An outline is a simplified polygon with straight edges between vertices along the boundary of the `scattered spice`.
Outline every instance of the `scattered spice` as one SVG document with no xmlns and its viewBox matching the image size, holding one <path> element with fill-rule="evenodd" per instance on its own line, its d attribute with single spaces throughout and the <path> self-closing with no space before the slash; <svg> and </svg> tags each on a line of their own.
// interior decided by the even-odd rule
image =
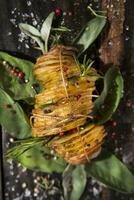
<svg viewBox="0 0 134 200">
<path fill-rule="evenodd" d="M 18 74 L 18 78 L 19 78 L 23 79 L 25 75 L 23 72 L 19 72 Z"/>
<path fill-rule="evenodd" d="M 12 105 L 10 104 L 5 104 L 5 108 L 12 108 Z"/>
<path fill-rule="evenodd" d="M 112 126 L 115 126 L 113 127 L 117 126 L 117 121 L 112 121 Z"/>
<path fill-rule="evenodd" d="M 64 132 L 60 132 L 59 135 L 60 137 L 64 136 Z"/>
<path fill-rule="evenodd" d="M 13 76 L 17 76 L 18 74 L 18 70 L 15 69 L 17 68 L 13 68 L 11 71 L 11 73 Z"/>
<path fill-rule="evenodd" d="M 16 114 L 16 110 L 12 110 L 12 113 L 15 114 Z"/>
<path fill-rule="evenodd" d="M 81 97 L 81 96 L 79 93 L 76 97 L 78 101 Z"/>
<path fill-rule="evenodd" d="M 62 10 L 60 8 L 56 8 L 55 11 L 56 15 L 61 15 L 62 14 Z"/>
</svg>

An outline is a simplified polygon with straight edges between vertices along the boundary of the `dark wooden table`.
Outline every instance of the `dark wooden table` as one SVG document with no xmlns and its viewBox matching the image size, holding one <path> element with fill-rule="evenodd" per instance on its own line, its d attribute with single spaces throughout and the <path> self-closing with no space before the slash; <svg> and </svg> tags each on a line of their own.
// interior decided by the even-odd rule
<svg viewBox="0 0 134 200">
<path fill-rule="evenodd" d="M 60 24 L 64 24 L 72 29 L 71 37 L 73 37 L 88 20 L 90 15 L 88 13 L 86 9 L 88 4 L 93 4 L 94 8 L 97 9 L 101 7 L 106 10 L 111 24 L 109 34 L 106 31 L 103 35 L 102 40 L 97 43 L 97 47 L 100 46 L 102 63 L 108 64 L 109 62 L 120 65 L 125 81 L 125 86 L 124 97 L 117 112 L 109 123 L 110 125 L 109 132 L 113 134 L 113 137 L 110 141 L 111 144 L 109 148 L 112 150 L 114 149 L 115 153 L 123 159 L 130 169 L 134 172 L 134 124 L 133 126 L 134 118 L 134 0 L 127 0 L 125 4 L 123 0 L 70 0 L 67 1 L 63 0 L 24 0 L 20 1 L 16 0 L 0 0 L 0 31 L 1 35 L 0 42 L 0 49 L 9 52 L 15 52 L 32 57 L 30 58 L 36 57 L 40 54 L 31 47 L 31 40 L 27 39 L 25 40 L 18 27 L 19 22 L 27 22 L 36 26 L 41 24 L 43 19 L 52 11 L 59 6 L 63 11 L 63 16 L 59 20 Z M 55 192 L 51 191 L 52 195 L 44 189 L 39 188 L 37 183 L 40 178 L 41 177 L 53 180 L 58 184 L 61 177 L 58 175 L 51 175 L 50 177 L 46 174 L 33 172 L 24 168 L 19 164 L 12 162 L 8 162 L 4 159 L 3 154 L 11 145 L 12 147 L 13 138 L 7 135 L 3 129 L 1 136 L 1 141 L 0 139 L 1 146 L 0 153 L 1 151 L 0 182 L 1 180 L 0 189 L 0 200 L 31 200 L 35 199 L 39 200 L 50 199 L 58 200 L 61 193 L 60 190 Z M 81 199 L 82 200 L 111 200 L 115 199 L 122 200 L 134 200 L 134 196 L 132 195 L 123 194 L 101 187 L 95 182 L 89 180 L 87 186 L 85 193 Z M 70 38 L 66 36 L 65 40 L 69 42 Z M 97 195 L 93 187 L 98 191 L 100 191 Z M 118 49 L 117 46 L 117 42 L 119 42 Z M 112 17 L 116 14 L 115 18 Z"/>
</svg>

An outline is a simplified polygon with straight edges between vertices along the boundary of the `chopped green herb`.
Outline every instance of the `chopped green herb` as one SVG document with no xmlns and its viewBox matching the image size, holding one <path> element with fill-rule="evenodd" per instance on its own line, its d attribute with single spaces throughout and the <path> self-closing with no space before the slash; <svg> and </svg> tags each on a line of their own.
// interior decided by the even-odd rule
<svg viewBox="0 0 134 200">
<path fill-rule="evenodd" d="M 41 105 L 41 108 L 45 108 L 51 105 L 55 104 L 54 100 L 53 100 L 49 103 Z"/>
</svg>

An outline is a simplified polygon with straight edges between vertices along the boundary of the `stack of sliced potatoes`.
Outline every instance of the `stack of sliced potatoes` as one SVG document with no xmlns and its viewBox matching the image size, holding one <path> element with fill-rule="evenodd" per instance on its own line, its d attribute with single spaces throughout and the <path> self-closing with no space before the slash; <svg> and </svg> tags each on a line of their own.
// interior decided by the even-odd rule
<svg viewBox="0 0 134 200">
<path fill-rule="evenodd" d="M 88 124 L 87 120 L 92 117 L 91 114 L 93 106 L 92 95 L 95 88 L 95 80 L 91 79 L 89 75 L 81 76 L 80 64 L 77 63 L 76 58 L 76 54 L 77 50 L 75 48 L 59 45 L 54 47 L 47 53 L 38 59 L 33 71 L 33 73 L 37 80 L 41 81 L 43 88 L 41 92 L 35 96 L 35 105 L 32 114 L 33 123 L 32 124 L 32 135 L 35 137 L 41 137 L 53 135 L 56 135 L 55 139 L 48 144 L 50 146 L 69 163 L 76 164 L 84 163 L 97 156 L 101 150 L 101 145 L 102 145 L 104 136 L 106 135 L 103 126 Z M 91 72 L 94 71 L 91 67 Z"/>
</svg>

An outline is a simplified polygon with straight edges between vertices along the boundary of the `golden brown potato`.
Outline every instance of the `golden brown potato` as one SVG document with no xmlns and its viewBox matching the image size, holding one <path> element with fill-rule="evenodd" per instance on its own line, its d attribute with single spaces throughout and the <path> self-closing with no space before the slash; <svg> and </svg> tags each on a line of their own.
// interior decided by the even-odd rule
<svg viewBox="0 0 134 200">
<path fill-rule="evenodd" d="M 84 125 L 91 116 L 91 112 L 93 107 L 92 94 L 95 89 L 95 79 L 90 79 L 89 75 L 81 76 L 80 64 L 76 60 L 76 49 L 71 47 L 66 47 L 62 45 L 58 45 L 51 49 L 49 52 L 38 59 L 33 71 L 33 73 L 37 80 L 41 81 L 43 89 L 40 93 L 36 95 L 35 100 L 35 106 L 32 112 L 33 123 L 32 126 L 32 135 L 35 137 L 42 137 L 46 136 L 55 135 L 60 136 L 62 132 L 63 134 L 62 138 L 58 137 L 51 142 L 50 141 L 50 146 L 60 155 L 64 157 L 67 161 L 73 164 L 77 164 L 84 163 L 94 157 L 100 152 L 105 134 L 104 126 Z M 83 126 L 85 130 L 81 130 L 81 126 Z M 95 72 L 94 68 L 89 70 Z"/>
</svg>

